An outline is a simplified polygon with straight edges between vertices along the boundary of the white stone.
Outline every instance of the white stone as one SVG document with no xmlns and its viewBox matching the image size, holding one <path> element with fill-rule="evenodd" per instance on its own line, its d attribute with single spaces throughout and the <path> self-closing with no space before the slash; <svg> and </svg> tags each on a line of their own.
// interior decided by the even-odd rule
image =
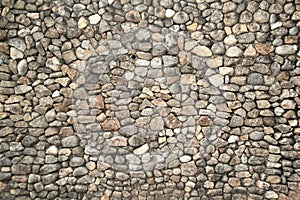
<svg viewBox="0 0 300 200">
<path fill-rule="evenodd" d="M 208 47 L 202 46 L 198 46 L 194 48 L 192 52 L 199 56 L 207 57 L 208 56 L 212 56 L 212 52 L 211 51 Z"/>
<path fill-rule="evenodd" d="M 59 154 L 58 153 L 58 148 L 55 146 L 54 145 L 50 146 L 46 151 L 46 154 L 55 155 Z"/>
<path fill-rule="evenodd" d="M 219 74 L 214 74 L 216 75 L 213 75 L 208 78 L 210 83 L 216 87 L 217 87 L 221 86 L 224 82 L 224 78 L 223 76 Z"/>
<path fill-rule="evenodd" d="M 225 54 L 229 57 L 240 57 L 243 53 L 243 52 L 239 47 L 235 46 L 233 47 L 231 47 L 227 49 Z"/>
<path fill-rule="evenodd" d="M 180 161 L 184 163 L 191 161 L 191 156 L 187 155 L 182 156 L 180 157 Z"/>
<path fill-rule="evenodd" d="M 90 24 L 94 24 L 92 25 L 97 24 L 100 22 L 101 18 L 98 14 L 93 14 L 95 15 L 91 15 L 89 18 L 88 17 Z"/>
<path fill-rule="evenodd" d="M 134 154 L 139 155 L 146 153 L 149 149 L 149 145 L 147 143 L 138 148 L 133 151 Z"/>
<path fill-rule="evenodd" d="M 235 36 L 234 35 L 231 35 L 227 36 L 224 40 L 224 42 L 225 44 L 230 46 L 236 44 L 237 42 L 237 40 Z"/>
<path fill-rule="evenodd" d="M 78 28 L 81 29 L 85 28 L 88 24 L 89 22 L 86 18 L 82 17 L 81 16 L 78 22 Z"/>
<path fill-rule="evenodd" d="M 196 76 L 192 74 L 182 74 L 181 78 L 180 80 L 181 84 L 192 84 L 196 83 Z"/>
<path fill-rule="evenodd" d="M 57 90 L 53 92 L 52 96 L 53 98 L 56 97 L 60 96 L 60 92 Z"/>
<path fill-rule="evenodd" d="M 167 9 L 165 13 L 166 18 L 172 18 L 174 16 L 175 12 L 174 10 L 168 9 Z"/>
<path fill-rule="evenodd" d="M 231 135 L 228 139 L 228 143 L 234 143 L 239 140 L 239 137 L 235 135 Z"/>
<path fill-rule="evenodd" d="M 11 47 L 10 52 L 10 56 L 13 60 L 18 59 L 20 59 L 24 57 L 24 56 L 23 52 L 13 47 Z"/>
<path fill-rule="evenodd" d="M 220 66 L 219 71 L 221 75 L 226 75 L 230 74 L 234 72 L 233 68 L 229 67 L 221 67 Z"/>
<path fill-rule="evenodd" d="M 149 66 L 150 63 L 151 62 L 143 59 L 137 59 L 135 63 L 137 66 Z"/>
</svg>

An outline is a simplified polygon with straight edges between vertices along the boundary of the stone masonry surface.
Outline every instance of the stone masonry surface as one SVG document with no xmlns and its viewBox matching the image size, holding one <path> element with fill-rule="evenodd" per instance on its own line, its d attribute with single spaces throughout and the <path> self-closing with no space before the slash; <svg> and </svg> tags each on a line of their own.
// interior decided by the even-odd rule
<svg viewBox="0 0 300 200">
<path fill-rule="evenodd" d="M 55 0 L 1 0 L 0 8 L 0 199 L 15 200 L 45 199 L 66 200 L 74 199 L 95 200 L 242 200 L 246 199 L 257 200 L 271 199 L 290 200 L 300 199 L 300 48 L 299 44 L 300 12 L 300 0 Z"/>
</svg>

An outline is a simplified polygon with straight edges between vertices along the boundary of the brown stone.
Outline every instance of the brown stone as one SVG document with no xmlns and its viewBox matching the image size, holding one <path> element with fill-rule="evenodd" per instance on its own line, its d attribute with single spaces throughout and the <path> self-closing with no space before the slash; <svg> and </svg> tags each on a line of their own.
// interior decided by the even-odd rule
<svg viewBox="0 0 300 200">
<path fill-rule="evenodd" d="M 104 107 L 104 101 L 102 96 L 100 95 L 96 95 L 98 96 L 93 96 L 89 97 L 89 104 L 90 108 L 92 108 L 103 109 Z"/>
<path fill-rule="evenodd" d="M 132 11 L 127 12 L 125 16 L 126 20 L 132 22 L 139 22 L 141 21 L 141 17 L 139 12 L 135 10 L 130 10 Z"/>
<path fill-rule="evenodd" d="M 9 54 L 9 47 L 7 43 L 5 42 L 0 42 L 0 52 L 4 52 L 5 54 Z"/>
<path fill-rule="evenodd" d="M 211 123 L 211 119 L 209 117 L 205 116 L 201 116 L 199 120 L 197 122 L 198 125 L 203 126 L 209 126 Z"/>
<path fill-rule="evenodd" d="M 109 140 L 108 141 L 108 145 L 111 146 L 120 146 L 118 147 L 123 146 L 127 146 L 127 138 L 126 138 L 122 136 L 116 136 L 114 137 Z"/>
<path fill-rule="evenodd" d="M 241 182 L 240 184 L 240 179 L 238 178 L 229 178 L 228 182 L 231 186 L 236 187 L 240 186 Z"/>
<path fill-rule="evenodd" d="M 120 125 L 118 120 L 115 118 L 107 118 L 102 124 L 101 122 L 102 129 L 106 131 L 115 131 L 120 129 Z"/>
<path fill-rule="evenodd" d="M 274 51 L 274 47 L 270 45 L 264 44 L 256 44 L 255 47 L 256 51 L 261 54 L 264 55 L 266 55 Z"/>
<path fill-rule="evenodd" d="M 281 182 L 281 177 L 273 175 L 274 176 L 268 176 L 266 180 L 267 182 L 277 184 Z"/>
<path fill-rule="evenodd" d="M 166 125 L 167 127 L 172 129 L 177 128 L 179 128 L 181 125 L 181 123 L 175 115 L 171 113 L 167 118 L 166 121 Z"/>
</svg>

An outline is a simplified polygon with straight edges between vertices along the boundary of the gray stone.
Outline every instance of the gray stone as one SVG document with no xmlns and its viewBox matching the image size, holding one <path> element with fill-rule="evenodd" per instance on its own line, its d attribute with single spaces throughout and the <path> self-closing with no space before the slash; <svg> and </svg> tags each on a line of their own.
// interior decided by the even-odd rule
<svg viewBox="0 0 300 200">
<path fill-rule="evenodd" d="M 79 145 L 79 140 L 77 136 L 68 136 L 70 137 L 63 138 L 61 142 L 63 147 L 75 147 Z"/>
<path fill-rule="evenodd" d="M 48 123 L 45 118 L 44 116 L 40 116 L 32 120 L 29 124 L 31 127 L 38 128 L 46 128 L 48 127 Z"/>
<path fill-rule="evenodd" d="M 22 140 L 22 145 L 24 145 L 26 147 L 31 147 L 35 145 L 38 141 L 38 139 L 36 137 L 28 135 L 26 135 Z"/>
<path fill-rule="evenodd" d="M 275 53 L 281 55 L 286 55 L 295 54 L 297 50 L 298 49 L 296 45 L 282 45 L 277 47 L 276 46 Z"/>
<path fill-rule="evenodd" d="M 267 12 L 263 10 L 259 9 L 258 11 L 254 13 L 254 21 L 258 22 L 259 23 L 265 23 L 269 22 L 269 20 L 270 14 Z"/>
<path fill-rule="evenodd" d="M 176 13 L 175 14 L 173 17 L 173 21 L 178 24 L 183 24 L 189 21 L 189 17 L 187 13 L 181 11 Z"/>
<path fill-rule="evenodd" d="M 32 87 L 27 85 L 20 85 L 18 86 L 17 86 L 14 88 L 15 92 L 15 94 L 24 94 L 32 90 Z"/>
<path fill-rule="evenodd" d="M 88 169 L 85 167 L 80 167 L 76 168 L 73 172 L 73 176 L 78 177 L 78 176 L 82 176 L 88 174 Z"/>
<path fill-rule="evenodd" d="M 263 75 L 262 75 L 258 73 L 254 73 L 250 74 L 247 78 L 247 83 L 253 85 L 260 85 L 264 83 L 264 80 Z"/>
<path fill-rule="evenodd" d="M 264 135 L 264 133 L 263 132 L 253 131 L 255 132 L 251 132 L 249 135 L 250 139 L 255 140 L 259 140 L 263 139 Z"/>
<path fill-rule="evenodd" d="M 150 126 L 151 130 L 163 130 L 164 128 L 164 122 L 162 117 L 156 117 L 152 119 L 151 118 Z"/>
</svg>

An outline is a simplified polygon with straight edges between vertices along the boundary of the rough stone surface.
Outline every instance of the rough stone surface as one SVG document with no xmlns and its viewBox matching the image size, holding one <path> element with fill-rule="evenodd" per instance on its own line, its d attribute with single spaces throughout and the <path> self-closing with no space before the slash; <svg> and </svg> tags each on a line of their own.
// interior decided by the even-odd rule
<svg viewBox="0 0 300 200">
<path fill-rule="evenodd" d="M 119 0 L 66 0 L 62 1 L 24 0 L 1 0 L 1 6 L 0 34 L 0 199 L 90 199 L 94 200 L 125 199 L 189 199 L 194 200 L 205 199 L 297 199 L 300 191 L 300 123 L 299 119 L 300 65 L 299 38 L 300 0 L 232 1 L 200 0 Z"/>
</svg>

